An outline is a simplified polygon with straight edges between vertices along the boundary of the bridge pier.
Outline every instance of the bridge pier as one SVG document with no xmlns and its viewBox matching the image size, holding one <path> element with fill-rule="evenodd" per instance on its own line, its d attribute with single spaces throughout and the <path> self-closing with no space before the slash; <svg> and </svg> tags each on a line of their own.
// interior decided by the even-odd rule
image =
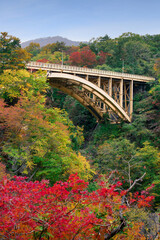
<svg viewBox="0 0 160 240">
<path fill-rule="evenodd" d="M 120 106 L 123 107 L 123 77 L 120 81 Z"/>
<path fill-rule="evenodd" d="M 129 115 L 130 113 L 130 117 L 132 120 L 133 106 L 133 80 L 131 80 L 130 83 L 130 110 Z"/>
</svg>

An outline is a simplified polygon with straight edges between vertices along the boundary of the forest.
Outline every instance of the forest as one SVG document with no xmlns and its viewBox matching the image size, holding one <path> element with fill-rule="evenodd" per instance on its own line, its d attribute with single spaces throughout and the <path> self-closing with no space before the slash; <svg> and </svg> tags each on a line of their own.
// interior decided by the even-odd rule
<svg viewBox="0 0 160 240">
<path fill-rule="evenodd" d="M 108 35 L 91 40 L 88 44 L 82 43 L 78 46 L 67 46 L 62 42 L 49 44 L 41 48 L 38 43 L 31 43 L 26 48 L 22 49 L 18 38 L 2 32 L 0 36 L 0 239 L 35 240 L 41 239 L 84 240 L 90 239 L 105 240 L 111 239 L 116 240 L 120 239 L 133 240 L 158 239 L 158 217 L 160 213 L 160 76 L 160 35 L 146 35 L 142 36 L 132 33 L 124 33 L 119 38 L 111 39 Z M 75 100 L 57 89 L 52 89 L 46 79 L 46 72 L 41 70 L 31 73 L 25 69 L 25 64 L 29 61 L 33 61 L 68 65 L 130 73 L 154 77 L 155 81 L 147 84 L 144 90 L 139 91 L 134 97 L 134 111 L 132 123 L 121 122 L 117 124 L 111 124 L 105 116 L 103 122 L 97 122 L 91 114 Z"/>
</svg>

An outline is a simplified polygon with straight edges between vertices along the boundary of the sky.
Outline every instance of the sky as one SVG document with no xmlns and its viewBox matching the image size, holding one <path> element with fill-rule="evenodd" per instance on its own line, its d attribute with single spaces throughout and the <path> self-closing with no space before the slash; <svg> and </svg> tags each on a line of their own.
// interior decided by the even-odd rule
<svg viewBox="0 0 160 240">
<path fill-rule="evenodd" d="M 126 32 L 136 33 L 142 35 L 148 34 L 152 35 L 156 34 L 160 34 L 160 0 L 0 0 L 0 32 L 8 32 L 8 34 L 18 37 L 22 42 L 39 38 L 57 36 L 61 36 L 76 41 L 88 41 L 94 38 L 102 37 L 107 35 L 112 38 L 118 37 Z"/>
</svg>

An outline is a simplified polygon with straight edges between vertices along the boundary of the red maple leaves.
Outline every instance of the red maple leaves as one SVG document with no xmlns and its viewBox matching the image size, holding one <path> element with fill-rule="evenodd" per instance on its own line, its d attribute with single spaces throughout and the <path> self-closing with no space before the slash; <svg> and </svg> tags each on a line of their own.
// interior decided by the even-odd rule
<svg viewBox="0 0 160 240">
<path fill-rule="evenodd" d="M 93 67 L 96 63 L 96 55 L 90 50 L 88 46 L 86 47 L 84 47 L 80 50 L 82 51 L 79 51 L 71 53 L 70 57 L 70 61 L 71 65 L 80 66 Z"/>
<path fill-rule="evenodd" d="M 109 233 L 118 225 L 118 212 L 123 210 L 125 212 L 130 207 L 123 203 L 122 202 L 121 191 L 115 190 L 121 185 L 120 183 L 112 185 L 108 187 L 101 187 L 96 191 L 89 193 L 87 189 L 88 183 L 80 179 L 77 174 L 70 176 L 67 182 L 57 182 L 51 187 L 49 186 L 49 182 L 45 180 L 32 182 L 32 181 L 27 182 L 27 179 L 23 177 L 15 177 L 11 180 L 4 178 L 0 183 L 0 236 L 5 239 L 26 239 L 96 239 L 104 239 L 104 234 Z M 134 199 L 130 199 L 130 203 L 138 201 L 138 206 L 148 206 L 153 199 L 153 197 L 149 197 L 145 194 L 139 195 L 137 192 Z"/>
</svg>

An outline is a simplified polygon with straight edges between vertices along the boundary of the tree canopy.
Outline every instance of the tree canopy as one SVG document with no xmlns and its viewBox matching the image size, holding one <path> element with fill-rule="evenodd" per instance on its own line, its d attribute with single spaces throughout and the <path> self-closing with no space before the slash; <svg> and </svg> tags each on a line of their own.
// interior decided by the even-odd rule
<svg viewBox="0 0 160 240">
<path fill-rule="evenodd" d="M 8 35 L 7 32 L 1 32 L 0 39 L 0 73 L 1 73 L 6 69 L 14 69 L 23 68 L 25 67 L 25 63 L 30 60 L 31 56 L 26 50 L 22 49 L 20 45 L 20 41 L 18 38 Z"/>
<path fill-rule="evenodd" d="M 1 59 L 0 66 L 0 239 L 66 239 L 70 240 L 91 239 L 108 240 L 153 239 L 157 238 L 157 216 L 153 211 L 159 211 L 160 182 L 159 178 L 160 166 L 160 100 L 159 63 L 160 56 L 159 35 L 152 36 L 148 35 L 144 36 L 131 33 L 126 33 L 115 39 L 111 39 L 108 35 L 92 40 L 88 43 L 82 43 L 77 47 L 69 47 L 62 43 L 50 44 L 42 48 L 37 44 L 33 43 L 25 49 L 21 49 L 19 39 L 11 36 L 6 33 L 1 33 L 0 44 L 0 55 Z M 57 90 L 51 88 L 46 80 L 46 72 L 41 70 L 31 73 L 23 69 L 26 62 L 32 53 L 32 60 L 61 64 L 63 55 L 64 64 L 73 64 L 83 67 L 94 67 L 107 70 L 122 71 L 129 72 L 156 76 L 156 81 L 147 86 L 144 91 L 139 91 L 134 97 L 134 108 L 133 121 L 129 123 L 121 122 L 117 124 L 112 124 L 104 117 L 104 122 L 96 123 L 88 112 L 77 101 Z"/>
<path fill-rule="evenodd" d="M 41 48 L 35 43 L 31 43 L 25 50 L 32 54 L 32 60 L 36 61 L 42 59 L 46 59 L 52 63 L 58 63 L 58 64 L 62 62 L 62 56 L 59 57 L 61 58 L 58 62 L 56 57 L 54 56 L 56 51 L 64 54 L 64 64 L 84 67 L 89 67 L 101 69 L 121 72 L 123 71 L 129 73 L 154 76 L 155 72 L 153 67 L 155 63 L 155 71 L 158 66 L 158 60 L 160 57 L 160 48 L 159 43 L 160 35 L 145 35 L 143 36 L 129 32 L 124 34 L 114 39 L 111 38 L 107 35 L 103 36 L 96 39 L 94 38 L 89 41 L 89 43 L 80 43 L 79 46 L 65 46 L 65 43 L 60 42 L 49 44 Z"/>
</svg>

